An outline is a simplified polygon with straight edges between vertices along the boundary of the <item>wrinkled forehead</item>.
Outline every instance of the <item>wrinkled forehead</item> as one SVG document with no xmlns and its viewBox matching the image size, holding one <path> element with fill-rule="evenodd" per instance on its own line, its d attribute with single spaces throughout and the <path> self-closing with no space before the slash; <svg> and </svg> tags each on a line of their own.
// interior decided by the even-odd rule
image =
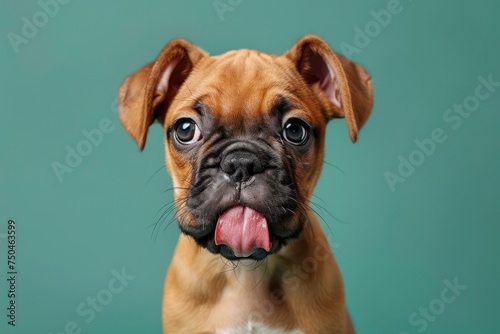
<svg viewBox="0 0 500 334">
<path fill-rule="evenodd" d="M 179 93 L 179 99 L 188 103 L 196 101 L 205 104 L 219 115 L 233 118 L 240 117 L 242 122 L 247 118 L 264 117 L 276 104 L 283 103 L 284 99 L 292 106 L 298 109 L 305 109 L 304 105 L 308 99 L 307 88 L 293 68 L 293 64 L 287 58 L 267 54 L 252 50 L 239 50 L 229 52 L 222 55 L 204 59 L 196 66 Z"/>
</svg>

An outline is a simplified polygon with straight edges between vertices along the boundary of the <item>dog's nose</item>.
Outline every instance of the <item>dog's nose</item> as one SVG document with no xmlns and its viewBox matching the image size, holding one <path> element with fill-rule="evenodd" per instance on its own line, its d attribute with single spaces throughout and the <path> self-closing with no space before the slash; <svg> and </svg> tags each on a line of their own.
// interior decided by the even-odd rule
<svg viewBox="0 0 500 334">
<path fill-rule="evenodd" d="M 253 175 L 264 172 L 264 165 L 256 154 L 248 151 L 236 151 L 228 154 L 224 157 L 221 163 L 221 168 L 230 178 L 234 182 L 245 182 L 249 180 Z"/>
</svg>

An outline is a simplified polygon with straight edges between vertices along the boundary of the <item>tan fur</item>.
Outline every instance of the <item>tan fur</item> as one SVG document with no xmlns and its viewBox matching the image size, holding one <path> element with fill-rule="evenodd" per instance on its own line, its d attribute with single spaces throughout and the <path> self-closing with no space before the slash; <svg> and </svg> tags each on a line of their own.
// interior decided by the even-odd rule
<svg viewBox="0 0 500 334">
<path fill-rule="evenodd" d="M 320 131 L 316 145 L 308 154 L 306 162 L 294 171 L 300 201 L 306 207 L 320 175 L 323 163 L 325 130 L 328 120 L 337 117 L 346 117 L 352 141 L 357 141 L 358 132 L 370 114 L 373 98 L 370 76 L 362 67 L 336 54 L 318 37 L 310 35 L 304 37 L 282 56 L 270 55 L 251 50 L 231 51 L 219 56 L 209 57 L 205 52 L 184 40 L 175 40 L 168 44 L 155 62 L 146 66 L 126 80 L 120 90 L 120 117 L 126 129 L 143 150 L 149 125 L 157 118 L 167 130 L 178 117 L 200 117 L 192 110 L 193 98 L 202 98 L 216 117 L 223 119 L 225 125 L 235 127 L 242 126 L 257 118 L 265 125 L 267 114 L 279 95 L 286 96 L 297 108 L 289 112 L 304 119 Z M 219 329 L 241 327 L 251 320 L 276 329 L 299 330 L 305 333 L 355 333 L 345 303 L 342 278 L 322 228 L 314 214 L 307 210 L 307 223 L 299 238 L 292 241 L 277 254 L 270 255 L 261 264 L 240 262 L 238 266 L 201 248 L 189 237 L 181 235 L 168 271 L 164 289 L 163 310 L 164 333 L 213 333 Z M 165 142 L 166 163 L 174 181 L 176 199 L 185 198 L 193 172 L 192 162 L 175 150 L 171 143 Z M 318 85 L 305 79 L 313 61 L 319 55 L 332 71 L 335 89 L 340 105 L 331 102 Z M 174 71 L 175 81 L 166 92 L 156 90 L 163 72 L 173 60 L 180 60 Z M 178 212 L 184 214 L 183 201 L 178 201 Z M 192 220 L 186 213 L 183 220 L 187 225 Z"/>
</svg>

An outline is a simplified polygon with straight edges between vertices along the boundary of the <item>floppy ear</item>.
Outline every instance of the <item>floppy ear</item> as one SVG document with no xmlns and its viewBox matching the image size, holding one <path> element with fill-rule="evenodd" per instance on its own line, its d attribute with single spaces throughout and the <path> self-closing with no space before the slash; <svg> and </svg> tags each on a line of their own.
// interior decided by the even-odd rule
<svg viewBox="0 0 500 334">
<path fill-rule="evenodd" d="M 149 127 L 155 120 L 163 117 L 171 102 L 197 62 L 208 54 L 184 39 L 177 39 L 170 42 L 161 52 L 156 61 L 145 66 L 125 80 L 119 90 L 119 104 L 118 102 L 120 120 L 127 131 L 137 143 L 140 150 L 144 148 Z"/>
<path fill-rule="evenodd" d="M 295 65 L 299 73 L 318 98 L 328 118 L 345 117 L 348 126 L 350 137 L 353 142 L 357 141 L 359 131 L 368 118 L 373 107 L 373 92 L 370 74 L 365 71 L 363 67 L 350 61 L 342 56 L 336 55 L 322 39 L 313 35 L 306 35 L 299 40 L 285 54 Z"/>
</svg>

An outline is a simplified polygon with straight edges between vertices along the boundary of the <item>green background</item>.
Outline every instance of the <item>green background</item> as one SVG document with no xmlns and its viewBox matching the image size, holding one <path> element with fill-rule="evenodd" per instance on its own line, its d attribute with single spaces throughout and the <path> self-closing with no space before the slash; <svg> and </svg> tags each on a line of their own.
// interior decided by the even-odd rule
<svg viewBox="0 0 500 334">
<path fill-rule="evenodd" d="M 323 38 L 340 53 L 345 42 L 355 46 L 356 27 L 362 30 L 375 18 L 370 14 L 387 8 L 389 0 L 339 1 L 234 1 L 231 10 L 219 16 L 212 1 L 84 1 L 74 0 L 59 7 L 59 11 L 16 53 L 7 37 L 10 32 L 22 35 L 23 16 L 30 21 L 41 8 L 37 1 L 2 0 L 0 7 L 0 283 L 0 333 L 62 333 L 67 322 L 75 321 L 83 333 L 161 333 L 161 297 L 164 277 L 179 232 L 175 224 L 164 229 L 172 216 L 168 216 L 157 233 L 151 227 L 161 216 L 161 207 L 171 202 L 170 180 L 163 166 L 162 128 L 153 125 L 143 154 L 118 122 L 115 103 L 119 86 L 125 77 L 153 59 L 170 39 L 183 36 L 214 55 L 242 47 L 281 54 L 303 34 L 314 33 Z M 442 118 L 448 109 L 473 95 L 481 77 L 500 81 L 499 5 L 496 1 L 401 0 L 402 11 L 379 31 L 373 30 L 370 41 L 349 57 L 372 72 L 375 94 L 375 108 L 356 145 L 350 142 L 344 120 L 337 120 L 329 125 L 325 168 L 313 200 L 325 210 L 322 215 L 334 234 L 331 238 L 345 281 L 348 305 L 359 333 L 497 333 L 500 274 L 499 136 L 500 86 L 455 130 Z M 18 224 L 18 294 L 17 327 L 6 326 L 6 228 L 9 217 Z M 81 131 L 96 129 L 103 118 L 111 120 L 112 129 L 81 163 L 59 181 L 51 166 L 54 161 L 65 163 L 67 145 L 74 149 L 85 137 Z M 397 173 L 400 155 L 406 159 L 418 148 L 414 141 L 430 138 L 434 128 L 442 128 L 447 138 L 392 192 L 383 173 Z M 76 313 L 77 306 L 106 289 L 115 269 L 136 277 L 89 323 Z M 411 324 L 408 317 L 422 307 L 437 306 L 446 280 L 456 280 L 467 288 L 425 327 Z"/>
</svg>

